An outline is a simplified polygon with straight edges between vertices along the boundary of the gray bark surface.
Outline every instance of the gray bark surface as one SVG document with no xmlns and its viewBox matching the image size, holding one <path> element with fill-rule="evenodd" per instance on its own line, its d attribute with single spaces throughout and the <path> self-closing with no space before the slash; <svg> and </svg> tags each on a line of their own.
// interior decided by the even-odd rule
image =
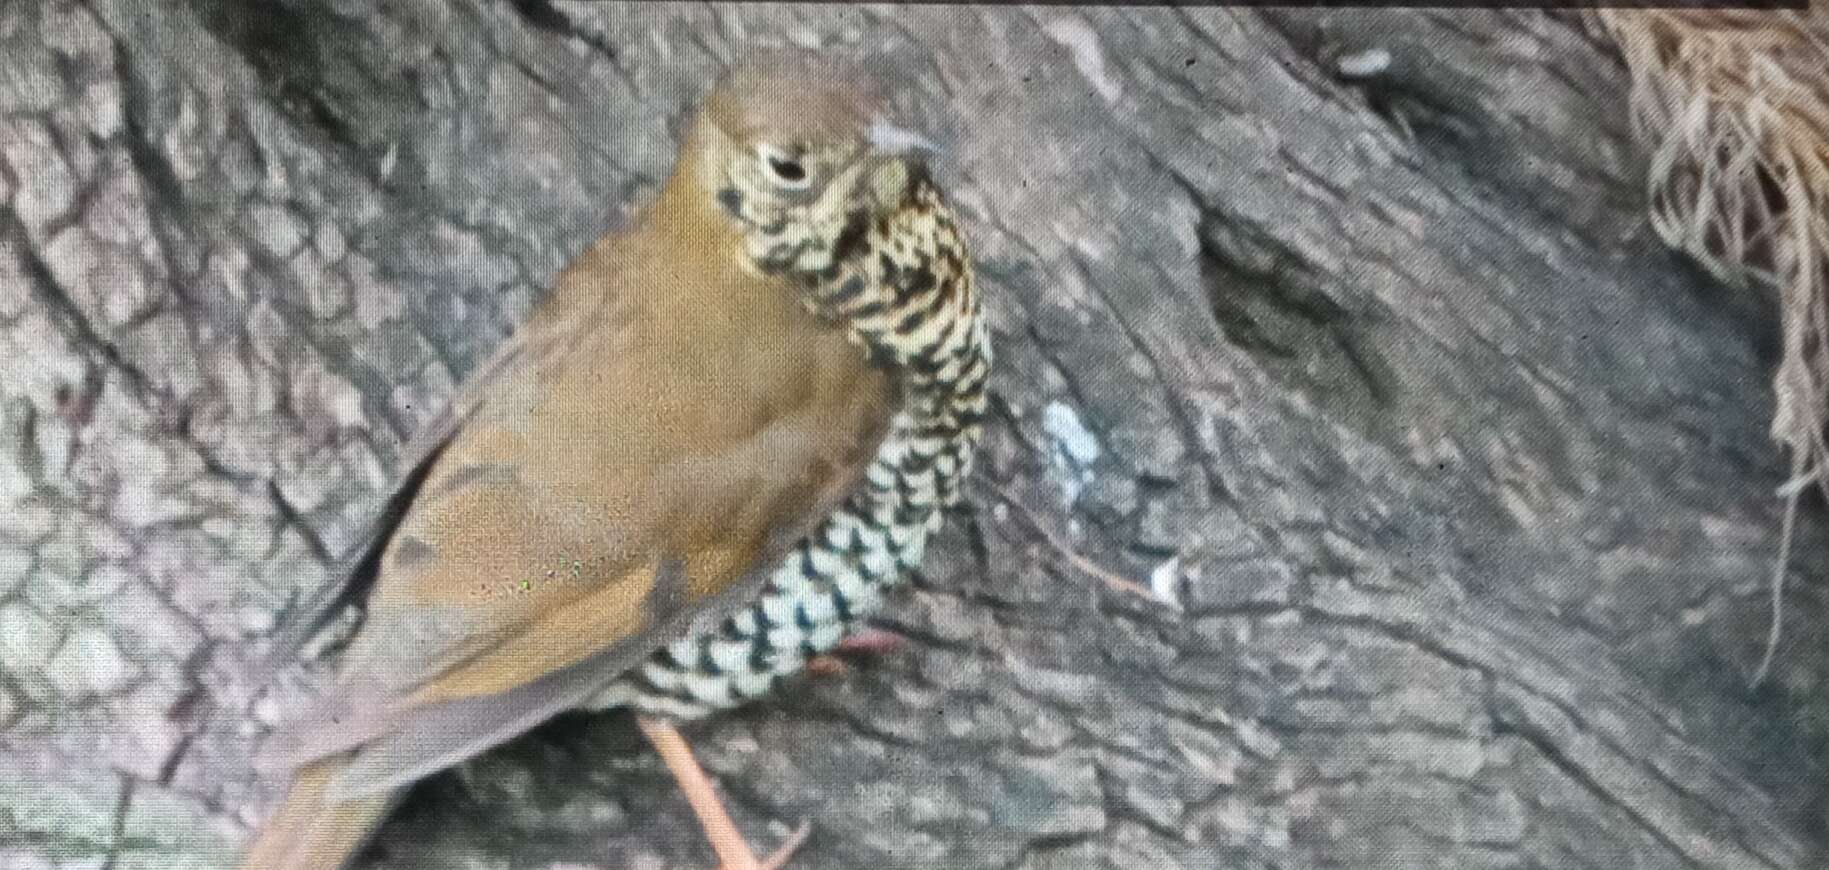
<svg viewBox="0 0 1829 870">
<path fill-rule="evenodd" d="M 257 695 L 245 668 L 381 506 L 402 441 L 525 313 L 563 263 L 655 189 L 673 158 L 672 126 L 722 66 L 759 44 L 841 45 L 899 72 L 952 152 L 940 169 L 976 248 L 999 349 L 995 410 L 972 499 L 881 622 L 911 642 L 687 731 L 759 849 L 805 818 L 814 832 L 793 867 L 1814 868 L 1824 861 L 1827 611 L 1821 509 L 1805 508 L 1773 682 L 1747 689 L 1765 634 L 1784 465 L 1766 434 L 1776 312 L 1768 300 L 1712 282 L 1648 232 L 1620 65 L 1572 19 L 1526 12 L 679 6 L 488 1 L 0 1 L 0 845 L 3 867 L 222 867 L 275 794 L 248 762 L 259 735 L 329 671 L 319 659 Z M 377 867 L 709 867 L 713 859 L 665 772 L 624 715 L 569 716 L 414 790 L 369 855 Z M 1364 79 L 1341 74 L 1383 51 L 1389 67 Z"/>
</svg>

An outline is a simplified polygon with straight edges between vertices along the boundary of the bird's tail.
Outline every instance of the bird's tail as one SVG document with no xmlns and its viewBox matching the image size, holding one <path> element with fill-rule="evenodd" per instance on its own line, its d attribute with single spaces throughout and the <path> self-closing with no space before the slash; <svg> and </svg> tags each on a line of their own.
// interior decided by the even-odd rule
<svg viewBox="0 0 1829 870">
<path fill-rule="evenodd" d="M 283 801 L 256 834 L 246 850 L 241 866 L 242 870 L 334 870 L 345 867 L 365 845 L 399 797 L 402 788 L 345 800 L 332 800 L 328 794 L 331 780 L 348 762 L 354 753 L 344 753 L 310 762 L 298 769 Z"/>
</svg>

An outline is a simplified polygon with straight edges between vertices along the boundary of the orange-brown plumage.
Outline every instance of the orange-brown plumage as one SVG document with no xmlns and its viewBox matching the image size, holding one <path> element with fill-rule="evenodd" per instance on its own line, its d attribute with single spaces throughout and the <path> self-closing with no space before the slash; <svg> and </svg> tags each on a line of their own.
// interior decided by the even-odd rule
<svg viewBox="0 0 1829 870">
<path fill-rule="evenodd" d="M 840 330 L 817 321 L 778 279 L 746 274 L 732 257 L 679 255 L 735 246 L 709 198 L 671 189 L 633 232 L 605 241 L 564 274 L 554 292 L 596 298 L 565 320 L 531 327 L 564 331 L 551 354 L 509 371 L 488 389 L 494 394 L 444 450 L 382 559 L 385 581 L 370 600 L 371 618 L 406 619 L 429 603 L 449 604 L 476 624 L 448 654 L 476 658 L 407 680 L 392 659 L 377 664 L 391 692 L 412 688 L 411 701 L 440 700 L 501 690 L 598 652 L 609 638 L 648 629 L 657 609 L 641 607 L 661 559 L 683 560 L 686 596 L 671 607 L 691 606 L 730 586 L 761 558 L 771 538 L 791 540 L 853 483 L 890 417 L 892 387 L 884 372 L 870 368 Z M 513 463 L 514 476 L 482 474 L 450 494 L 441 492 L 449 481 L 490 463 Z M 432 552 L 416 564 L 401 564 L 406 541 L 422 541 Z M 360 670 L 370 632 L 363 632 L 350 654 Z"/>
</svg>

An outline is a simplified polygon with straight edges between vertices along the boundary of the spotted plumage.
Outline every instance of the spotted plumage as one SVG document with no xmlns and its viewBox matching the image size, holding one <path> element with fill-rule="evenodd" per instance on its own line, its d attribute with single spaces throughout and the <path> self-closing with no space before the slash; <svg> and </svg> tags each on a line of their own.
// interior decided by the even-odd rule
<svg viewBox="0 0 1829 870">
<path fill-rule="evenodd" d="M 716 625 L 674 641 L 593 700 L 600 707 L 628 706 L 678 718 L 695 718 L 761 696 L 816 655 L 830 650 L 883 604 L 883 594 L 920 564 L 928 536 L 940 527 L 943 508 L 957 504 L 981 430 L 991 350 L 964 243 L 936 185 L 918 177 L 899 207 L 846 245 L 847 228 L 862 220 L 826 221 L 827 233 L 811 233 L 789 245 L 805 260 L 797 278 L 807 285 L 806 305 L 819 316 L 841 321 L 855 344 L 898 372 L 903 404 L 866 472 L 867 486 L 853 494 L 775 569 L 757 601 Z M 750 250 L 762 263 L 783 263 L 768 256 L 775 242 L 757 240 Z M 757 231 L 762 240 L 780 235 Z"/>
</svg>

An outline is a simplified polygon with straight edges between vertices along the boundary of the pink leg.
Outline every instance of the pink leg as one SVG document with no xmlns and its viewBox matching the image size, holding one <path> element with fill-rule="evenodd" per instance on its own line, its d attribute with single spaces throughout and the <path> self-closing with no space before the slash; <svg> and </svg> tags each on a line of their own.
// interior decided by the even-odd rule
<svg viewBox="0 0 1829 870">
<path fill-rule="evenodd" d="M 864 628 L 840 640 L 832 653 L 815 656 L 808 661 L 806 670 L 817 676 L 833 676 L 846 672 L 850 667 L 835 653 L 863 653 L 873 655 L 882 655 L 896 650 L 907 642 L 905 638 L 892 632 L 875 628 Z"/>
<path fill-rule="evenodd" d="M 811 828 L 804 822 L 766 859 L 758 860 L 725 809 L 713 782 L 696 761 L 682 735 L 671 724 L 645 716 L 637 716 L 638 726 L 674 775 L 694 812 L 704 833 L 717 855 L 721 870 L 778 870 L 805 839 Z"/>
<path fill-rule="evenodd" d="M 840 640 L 835 651 L 844 652 L 878 654 L 886 654 L 894 651 L 907 643 L 905 637 L 886 630 L 875 628 L 864 628 Z"/>
</svg>

